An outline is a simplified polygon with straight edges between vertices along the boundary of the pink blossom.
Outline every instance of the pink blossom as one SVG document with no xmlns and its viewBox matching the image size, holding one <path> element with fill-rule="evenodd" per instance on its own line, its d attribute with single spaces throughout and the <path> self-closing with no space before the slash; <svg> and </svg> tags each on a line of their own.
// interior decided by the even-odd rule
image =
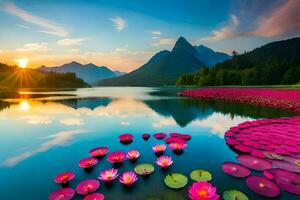
<svg viewBox="0 0 300 200">
<path fill-rule="evenodd" d="M 138 179 L 137 175 L 133 172 L 132 171 L 128 172 L 124 172 L 120 177 L 119 181 L 125 185 L 129 186 L 130 185 L 131 185 L 137 181 Z"/>
<path fill-rule="evenodd" d="M 215 200 L 219 199 L 219 196 L 216 192 L 216 187 L 214 187 L 208 182 L 194 182 L 192 186 L 190 186 L 188 191 L 189 195 L 189 198 L 192 200 Z"/>
</svg>

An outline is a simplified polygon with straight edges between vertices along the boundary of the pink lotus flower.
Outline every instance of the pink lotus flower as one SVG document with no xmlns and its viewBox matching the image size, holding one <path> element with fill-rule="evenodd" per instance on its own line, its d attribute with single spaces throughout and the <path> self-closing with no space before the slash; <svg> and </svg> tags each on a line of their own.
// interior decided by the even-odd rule
<svg viewBox="0 0 300 200">
<path fill-rule="evenodd" d="M 170 133 L 169 136 L 172 137 L 179 137 L 183 134 L 172 132 L 174 133 Z"/>
<path fill-rule="evenodd" d="M 149 134 L 143 134 L 142 137 L 144 140 L 148 140 L 149 139 L 151 135 Z"/>
<path fill-rule="evenodd" d="M 79 161 L 78 164 L 81 168 L 89 168 L 97 164 L 98 162 L 99 161 L 95 158 L 91 157 L 89 158 L 85 158 Z"/>
<path fill-rule="evenodd" d="M 68 200 L 72 199 L 75 194 L 75 190 L 71 188 L 64 188 L 57 190 L 53 192 L 49 195 L 49 200 Z"/>
<path fill-rule="evenodd" d="M 91 194 L 85 197 L 83 200 L 104 200 L 104 195 L 101 193 L 94 193 L 92 194 Z"/>
<path fill-rule="evenodd" d="M 185 143 L 177 142 L 175 143 L 170 143 L 169 146 L 172 150 L 176 151 L 180 151 L 187 147 L 187 144 Z"/>
<path fill-rule="evenodd" d="M 120 141 L 121 142 L 125 143 L 130 142 L 133 140 L 133 135 L 131 134 L 126 134 L 128 133 L 119 135 L 119 137 L 118 137 Z"/>
<path fill-rule="evenodd" d="M 113 152 L 107 156 L 107 160 L 112 163 L 119 163 L 125 160 L 126 156 L 126 153 L 121 151 L 115 151 L 117 152 Z"/>
<path fill-rule="evenodd" d="M 175 137 L 169 137 L 165 139 L 165 141 L 167 144 L 174 143 L 185 143 L 187 142 L 183 139 Z"/>
<path fill-rule="evenodd" d="M 171 166 L 173 162 L 171 157 L 163 155 L 164 156 L 160 156 L 159 159 L 158 157 L 156 161 L 157 165 L 163 168 L 166 168 L 170 166 L 170 164 Z"/>
<path fill-rule="evenodd" d="M 91 152 L 89 152 L 91 156 L 97 157 L 106 155 L 109 151 L 109 148 L 107 147 L 99 147 L 95 148 L 91 150 L 89 151 Z"/>
<path fill-rule="evenodd" d="M 90 179 L 91 180 L 86 180 L 79 183 L 76 188 L 76 192 L 81 195 L 86 195 L 91 193 L 95 191 L 99 188 L 100 184 L 98 180 Z"/>
<path fill-rule="evenodd" d="M 127 157 L 128 159 L 132 160 L 137 159 L 140 155 L 139 151 L 135 150 L 130 150 L 129 152 L 128 150 Z"/>
<path fill-rule="evenodd" d="M 152 147 L 152 148 L 155 153 L 160 153 L 165 151 L 166 149 L 166 145 L 162 144 L 157 144 Z"/>
<path fill-rule="evenodd" d="M 62 173 L 61 173 L 55 177 L 54 181 L 58 183 L 63 184 L 68 182 L 74 178 L 75 176 L 76 175 L 72 172 L 64 172 Z"/>
<path fill-rule="evenodd" d="M 119 181 L 124 184 L 128 186 L 133 184 L 134 183 L 138 180 L 138 178 L 136 174 L 134 172 L 130 171 L 131 172 L 124 172 L 120 177 Z"/>
<path fill-rule="evenodd" d="M 164 133 L 155 133 L 153 136 L 157 139 L 164 139 L 167 135 Z"/>
<path fill-rule="evenodd" d="M 118 171 L 117 169 L 111 168 L 111 169 L 100 172 L 100 177 L 97 177 L 101 180 L 106 181 L 111 181 L 115 179 L 119 176 Z"/>
<path fill-rule="evenodd" d="M 186 134 L 182 134 L 178 137 L 185 140 L 190 140 L 192 137 L 190 135 Z"/>
<path fill-rule="evenodd" d="M 192 186 L 190 186 L 188 191 L 189 195 L 189 198 L 192 200 L 215 200 L 219 199 L 219 195 L 216 192 L 216 187 L 214 187 L 208 182 L 194 182 Z"/>
</svg>

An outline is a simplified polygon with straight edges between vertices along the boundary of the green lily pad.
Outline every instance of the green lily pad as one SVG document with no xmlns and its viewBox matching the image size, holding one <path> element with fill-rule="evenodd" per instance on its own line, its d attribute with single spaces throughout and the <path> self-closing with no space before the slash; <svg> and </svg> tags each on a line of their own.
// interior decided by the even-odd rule
<svg viewBox="0 0 300 200">
<path fill-rule="evenodd" d="M 236 190 L 228 190 L 224 191 L 223 195 L 223 199 L 226 200 L 249 200 L 249 199 L 245 194 L 240 191 Z"/>
<path fill-rule="evenodd" d="M 134 170 L 135 172 L 140 175 L 147 175 L 153 173 L 155 169 L 153 165 L 151 164 L 146 163 L 138 165 L 134 168 Z"/>
<path fill-rule="evenodd" d="M 195 181 L 199 182 L 210 181 L 212 180 L 212 176 L 211 173 L 205 170 L 199 169 L 195 170 L 190 173 L 190 178 Z"/>
<path fill-rule="evenodd" d="M 295 164 L 296 166 L 300 167 L 300 161 L 296 161 Z"/>
<path fill-rule="evenodd" d="M 168 174 L 165 178 L 164 181 L 167 186 L 174 189 L 178 189 L 183 187 L 187 184 L 188 180 L 186 176 L 182 174 L 178 173 L 170 173 L 172 174 Z"/>
</svg>

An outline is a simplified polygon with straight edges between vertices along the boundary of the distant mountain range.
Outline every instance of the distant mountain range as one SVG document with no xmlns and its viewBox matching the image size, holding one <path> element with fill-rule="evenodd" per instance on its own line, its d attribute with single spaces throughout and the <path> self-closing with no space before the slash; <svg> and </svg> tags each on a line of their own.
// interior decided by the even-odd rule
<svg viewBox="0 0 300 200">
<path fill-rule="evenodd" d="M 219 52 L 216 52 L 209 48 L 203 45 L 198 45 L 200 46 L 194 46 L 198 52 L 199 59 L 207 66 L 209 67 L 214 65 L 218 63 L 220 63 L 231 58 L 232 57 L 227 54 Z"/>
<path fill-rule="evenodd" d="M 171 52 L 166 50 L 161 51 L 156 54 L 145 64 L 139 68 L 127 74 L 118 77 L 100 80 L 97 85 L 102 86 L 153 86 L 174 85 L 178 77 L 183 74 L 190 73 L 197 71 L 202 67 L 207 66 L 211 66 L 215 64 L 231 58 L 229 55 L 222 53 L 216 52 L 202 45 L 198 46 L 193 46 L 184 38 L 180 36 Z"/>
<path fill-rule="evenodd" d="M 125 73 L 117 71 L 113 71 L 108 68 L 104 66 L 99 67 L 91 63 L 89 64 L 84 65 L 74 61 L 75 62 L 68 63 L 61 66 L 55 67 L 50 67 L 42 66 L 38 69 L 45 72 L 60 72 L 58 73 L 65 72 L 71 72 L 75 73 L 78 77 L 82 79 L 86 82 L 90 84 L 94 84 L 98 81 L 103 79 L 115 77 L 125 74 Z"/>
</svg>

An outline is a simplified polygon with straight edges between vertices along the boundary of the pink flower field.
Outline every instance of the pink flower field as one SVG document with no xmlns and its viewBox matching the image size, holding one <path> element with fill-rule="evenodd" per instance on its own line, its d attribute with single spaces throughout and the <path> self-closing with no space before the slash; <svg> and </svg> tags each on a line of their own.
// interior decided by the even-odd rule
<svg viewBox="0 0 300 200">
<path fill-rule="evenodd" d="M 291 110 L 296 112 L 300 112 L 300 90 L 286 89 L 278 89 L 256 88 L 205 88 L 203 89 L 199 89 L 187 90 L 179 93 L 179 95 L 203 99 L 207 99 L 227 101 L 235 102 L 252 104 L 262 106 L 287 110 Z"/>
</svg>

